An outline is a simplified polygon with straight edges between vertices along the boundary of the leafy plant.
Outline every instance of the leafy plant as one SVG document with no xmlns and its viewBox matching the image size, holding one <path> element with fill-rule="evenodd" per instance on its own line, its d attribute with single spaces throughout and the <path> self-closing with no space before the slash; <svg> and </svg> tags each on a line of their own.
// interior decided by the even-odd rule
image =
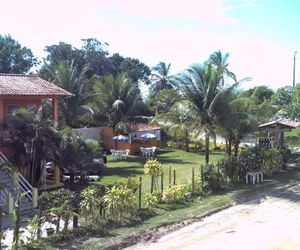
<svg viewBox="0 0 300 250">
<path fill-rule="evenodd" d="M 194 193 L 201 194 L 202 192 L 202 187 L 201 178 L 198 176 L 197 175 L 194 179 Z M 190 178 L 186 180 L 185 189 L 186 192 L 193 192 L 193 186 L 192 188 L 193 182 L 192 178 Z"/>
<path fill-rule="evenodd" d="M 162 171 L 162 164 L 156 159 L 148 159 L 144 166 L 144 173 L 151 176 L 152 179 L 151 184 L 151 191 L 156 190 L 158 186 L 157 180 L 159 175 Z"/>
<path fill-rule="evenodd" d="M 162 201 L 168 203 L 174 203 L 179 200 L 184 198 L 184 187 L 182 185 L 176 184 L 174 185 L 173 185 L 164 191 L 163 190 L 162 197 Z"/>
<path fill-rule="evenodd" d="M 90 216 L 94 219 L 97 214 L 96 215 L 96 211 L 100 211 L 96 208 L 98 208 L 101 202 L 101 200 L 97 193 L 97 190 L 93 187 L 88 187 L 81 192 L 82 199 L 80 203 L 80 212 L 83 217 L 84 215 L 86 222 L 89 216 Z"/>
<path fill-rule="evenodd" d="M 203 186 L 203 191 L 207 192 L 210 191 L 215 192 L 213 191 L 218 191 L 222 189 L 225 182 L 225 179 L 223 175 L 219 172 L 218 171 L 214 165 L 210 164 L 206 164 L 201 166 L 202 170 Z"/>
<path fill-rule="evenodd" d="M 126 181 L 121 183 L 120 185 L 122 185 L 127 188 L 132 190 L 134 194 L 135 192 L 136 194 L 136 192 L 138 189 L 140 184 L 139 177 L 128 177 Z"/>
<path fill-rule="evenodd" d="M 130 217 L 136 211 L 135 202 L 135 198 L 136 198 L 132 191 L 126 187 L 122 186 L 113 186 L 112 188 L 108 189 L 107 190 L 103 198 L 108 217 L 115 220 L 120 220 L 124 218 L 129 215 Z"/>
<path fill-rule="evenodd" d="M 158 196 L 154 193 L 150 194 L 147 194 L 145 197 L 144 203 L 146 208 L 151 209 L 157 206 L 157 205 L 159 201 Z"/>
</svg>

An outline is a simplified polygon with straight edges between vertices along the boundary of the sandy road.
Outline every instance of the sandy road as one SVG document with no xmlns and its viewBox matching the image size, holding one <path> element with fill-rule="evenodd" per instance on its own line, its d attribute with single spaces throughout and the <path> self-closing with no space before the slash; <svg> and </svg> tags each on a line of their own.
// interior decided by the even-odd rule
<svg viewBox="0 0 300 250">
<path fill-rule="evenodd" d="M 221 250 L 225 249 L 236 250 L 261 250 L 270 249 L 274 250 L 285 249 L 291 250 L 295 249 L 300 250 L 300 183 L 294 182 L 294 183 L 274 190 L 271 192 L 263 194 L 257 194 L 256 198 L 246 203 L 235 206 L 219 212 L 200 221 L 185 227 L 162 237 L 155 242 L 142 243 L 126 249 L 163 249 L 165 250 L 170 249 L 174 250 L 179 249 Z"/>
</svg>

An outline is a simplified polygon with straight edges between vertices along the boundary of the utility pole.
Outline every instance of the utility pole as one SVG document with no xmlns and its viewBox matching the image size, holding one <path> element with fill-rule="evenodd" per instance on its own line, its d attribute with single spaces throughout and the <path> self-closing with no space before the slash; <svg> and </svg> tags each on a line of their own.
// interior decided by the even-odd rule
<svg viewBox="0 0 300 250">
<path fill-rule="evenodd" d="M 293 64 L 293 89 L 295 86 L 295 71 L 296 61 L 296 57 L 297 51 L 294 51 L 294 56 L 293 61 L 294 59 Z"/>
</svg>

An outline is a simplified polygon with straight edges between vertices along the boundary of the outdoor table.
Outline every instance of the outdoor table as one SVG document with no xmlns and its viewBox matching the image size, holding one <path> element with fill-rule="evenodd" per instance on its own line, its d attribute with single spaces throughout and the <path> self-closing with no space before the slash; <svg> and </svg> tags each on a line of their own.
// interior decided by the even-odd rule
<svg viewBox="0 0 300 250">
<path fill-rule="evenodd" d="M 143 156 L 147 157 L 154 156 L 156 152 L 156 147 L 150 147 L 148 148 L 140 147 L 140 154 Z"/>
<path fill-rule="evenodd" d="M 119 160 L 126 159 L 128 155 L 129 151 L 128 148 L 127 150 L 111 150 L 112 154 L 113 157 Z"/>
</svg>

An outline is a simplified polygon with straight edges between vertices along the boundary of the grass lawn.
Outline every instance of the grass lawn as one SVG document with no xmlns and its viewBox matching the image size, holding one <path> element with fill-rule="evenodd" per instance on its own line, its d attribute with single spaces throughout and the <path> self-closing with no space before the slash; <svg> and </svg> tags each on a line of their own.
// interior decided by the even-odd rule
<svg viewBox="0 0 300 250">
<path fill-rule="evenodd" d="M 285 139 L 285 143 L 286 143 L 292 146 L 300 146 L 300 138 L 299 140 L 300 134 L 300 127 L 298 127 L 290 131 L 285 132 L 284 135 Z"/>
<path fill-rule="evenodd" d="M 287 168 L 287 170 L 283 170 L 270 178 L 266 178 L 264 182 L 256 185 L 236 184 L 229 186 L 222 192 L 210 196 L 202 200 L 195 199 L 185 206 L 179 209 L 171 211 L 163 210 L 161 209 L 157 211 L 157 215 L 141 223 L 129 226 L 112 229 L 107 237 L 99 238 L 83 244 L 80 249 L 89 250 L 104 249 L 113 245 L 125 238 L 134 233 L 145 232 L 151 230 L 160 228 L 160 227 L 176 223 L 180 223 L 189 218 L 193 218 L 198 217 L 211 210 L 225 205 L 236 199 L 236 198 L 251 197 L 256 194 L 269 190 L 273 190 L 273 188 L 289 183 L 291 184 L 295 181 L 300 182 L 300 167 L 295 168 Z"/>
<path fill-rule="evenodd" d="M 198 153 L 186 152 L 182 150 L 159 150 L 156 158 L 161 162 L 163 166 L 164 178 L 164 187 L 169 186 L 169 167 L 171 167 L 172 177 L 173 182 L 173 177 L 174 169 L 176 172 L 176 182 L 181 183 L 185 182 L 192 177 L 192 168 L 196 169 L 195 170 L 195 176 L 199 175 L 200 165 L 205 162 L 204 153 Z M 144 165 L 147 160 L 147 157 L 134 156 L 130 156 L 125 160 L 119 160 L 113 159 L 110 154 L 108 157 L 107 169 L 104 169 L 103 173 L 100 180 L 95 183 L 105 185 L 110 185 L 126 180 L 127 177 L 132 176 L 142 176 L 142 181 L 143 193 L 150 193 L 150 177 L 145 175 L 144 174 Z M 224 152 L 212 152 L 210 155 L 210 162 L 214 163 L 220 160 L 224 157 Z"/>
</svg>

